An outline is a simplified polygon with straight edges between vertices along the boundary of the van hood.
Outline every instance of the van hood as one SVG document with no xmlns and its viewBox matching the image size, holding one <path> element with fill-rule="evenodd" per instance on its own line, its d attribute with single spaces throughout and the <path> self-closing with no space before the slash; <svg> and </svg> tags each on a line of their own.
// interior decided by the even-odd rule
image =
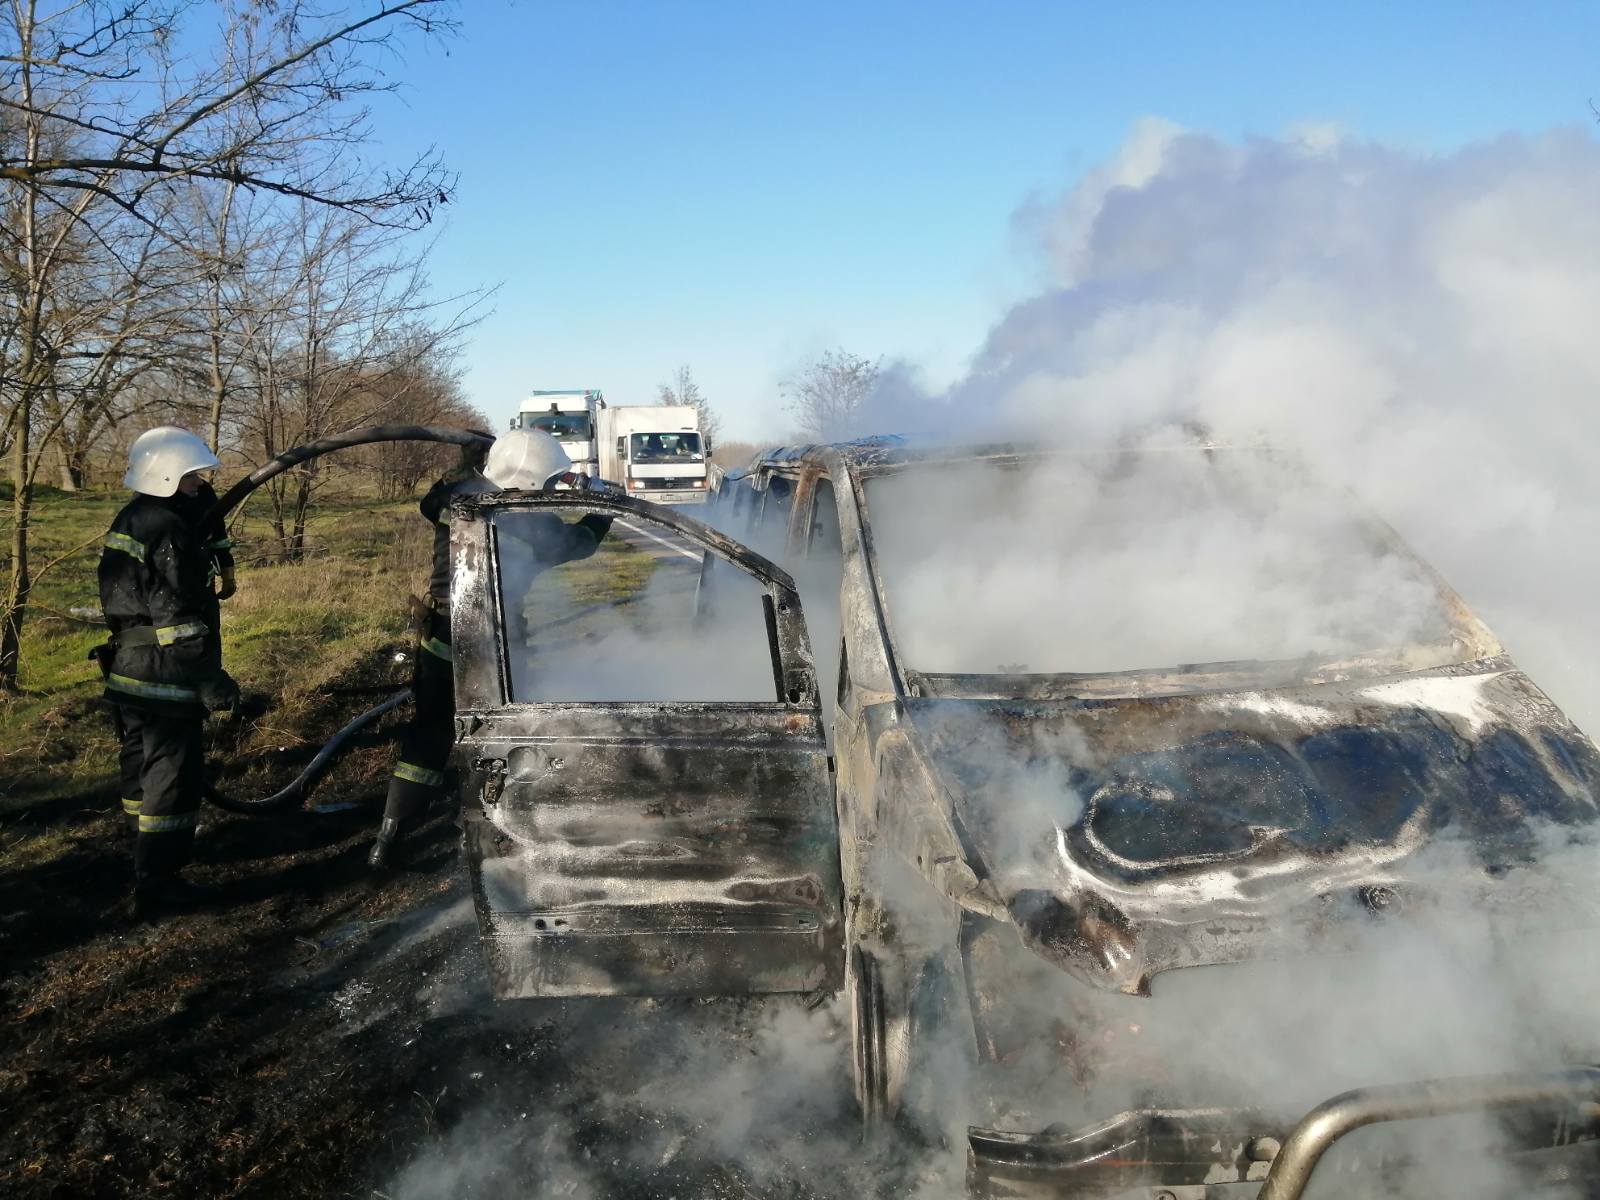
<svg viewBox="0 0 1600 1200">
<path fill-rule="evenodd" d="M 1101 700 L 1022 701 L 911 699 L 904 703 L 916 745 L 946 790 L 975 871 L 993 884 L 1031 947 L 1081 979 L 1111 990 L 1143 995 L 1157 971 L 1285 953 L 1337 938 L 1338 926 L 1465 902 L 1476 912 L 1551 925 L 1600 925 L 1591 890 L 1549 866 L 1600 833 L 1600 752 L 1510 660 L 1500 657 L 1432 671 L 1304 687 Z"/>
</svg>

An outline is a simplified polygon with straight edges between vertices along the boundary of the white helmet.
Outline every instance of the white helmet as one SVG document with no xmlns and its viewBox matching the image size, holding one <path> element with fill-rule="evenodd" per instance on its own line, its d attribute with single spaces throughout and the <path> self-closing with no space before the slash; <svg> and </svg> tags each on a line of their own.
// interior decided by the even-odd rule
<svg viewBox="0 0 1600 1200">
<path fill-rule="evenodd" d="M 159 426 L 146 431 L 135 440 L 129 451 L 129 466 L 123 481 L 124 486 L 142 494 L 158 497 L 170 497 L 177 491 L 180 477 L 195 471 L 220 467 L 220 461 L 203 440 L 193 433 L 176 426 Z"/>
<path fill-rule="evenodd" d="M 524 490 L 543 488 L 552 477 L 571 470 L 571 460 L 556 438 L 541 429 L 514 429 L 498 436 L 490 447 L 483 470 L 484 476 L 499 488 Z"/>
</svg>

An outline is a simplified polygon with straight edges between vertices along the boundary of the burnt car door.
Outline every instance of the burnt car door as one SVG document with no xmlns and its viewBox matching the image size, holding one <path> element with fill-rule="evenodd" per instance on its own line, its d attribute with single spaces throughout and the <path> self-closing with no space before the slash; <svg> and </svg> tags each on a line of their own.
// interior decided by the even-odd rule
<svg viewBox="0 0 1600 1200">
<path fill-rule="evenodd" d="M 843 976 L 838 831 L 813 658 L 796 586 L 782 569 L 689 516 L 625 496 L 543 492 L 468 498 L 452 510 L 452 629 L 466 855 L 495 996 L 730 995 L 837 989 Z M 597 548 L 584 530 L 612 522 Z"/>
</svg>

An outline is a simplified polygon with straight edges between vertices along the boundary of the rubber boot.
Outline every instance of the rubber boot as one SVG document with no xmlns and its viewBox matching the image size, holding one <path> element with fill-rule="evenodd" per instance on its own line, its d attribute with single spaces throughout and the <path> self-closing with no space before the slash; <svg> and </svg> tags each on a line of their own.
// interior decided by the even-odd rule
<svg viewBox="0 0 1600 1200">
<path fill-rule="evenodd" d="M 402 838 L 402 822 L 397 818 L 386 818 L 382 822 L 377 836 L 368 855 L 368 864 L 370 868 L 380 871 L 392 869 L 398 863 L 398 845 Z"/>
</svg>

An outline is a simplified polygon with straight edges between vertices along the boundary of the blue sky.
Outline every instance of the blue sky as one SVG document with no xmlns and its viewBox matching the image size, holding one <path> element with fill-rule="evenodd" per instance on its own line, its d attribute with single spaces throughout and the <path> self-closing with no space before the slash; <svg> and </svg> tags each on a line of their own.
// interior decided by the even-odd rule
<svg viewBox="0 0 1600 1200">
<path fill-rule="evenodd" d="M 932 385 L 952 380 L 1008 305 L 1038 286 L 1037 268 L 1012 219 L 1028 198 L 1056 193 L 1115 151 L 1139 118 L 1158 117 L 1222 137 L 1277 136 L 1302 125 L 1334 123 L 1354 135 L 1429 153 L 1503 133 L 1591 123 L 1590 97 L 1600 97 L 1600 6 L 1128 4 L 668 2 L 463 0 L 460 37 L 410 50 L 396 72 L 407 81 L 402 102 L 380 112 L 380 140 L 391 155 L 436 143 L 462 180 L 439 240 L 432 274 L 440 292 L 500 283 L 494 314 L 474 331 L 466 362 L 468 394 L 500 427 L 528 388 L 601 386 L 614 403 L 651 403 L 655 386 L 686 362 L 722 414 L 726 437 L 782 436 L 787 425 L 778 388 L 785 372 L 827 346 L 917 362 Z"/>
</svg>

